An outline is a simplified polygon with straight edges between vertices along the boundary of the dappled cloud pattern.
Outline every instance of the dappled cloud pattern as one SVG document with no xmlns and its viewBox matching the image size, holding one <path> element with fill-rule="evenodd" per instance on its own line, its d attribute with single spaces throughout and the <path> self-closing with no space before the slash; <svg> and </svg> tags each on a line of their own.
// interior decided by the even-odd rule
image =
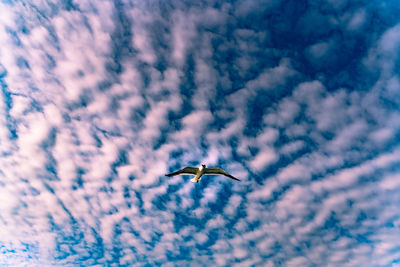
<svg viewBox="0 0 400 267">
<path fill-rule="evenodd" d="M 0 1 L 0 266 L 145 266 L 353 266 L 389 266 L 400 263 L 400 134 L 400 83 L 398 74 L 400 49 L 400 8 L 396 1 L 288 0 L 212 2 L 108 0 L 54 1 Z M 241 180 L 237 182 L 225 177 L 206 176 L 197 184 L 190 183 L 188 176 L 164 177 L 165 173 L 200 164 L 222 168 Z"/>
</svg>

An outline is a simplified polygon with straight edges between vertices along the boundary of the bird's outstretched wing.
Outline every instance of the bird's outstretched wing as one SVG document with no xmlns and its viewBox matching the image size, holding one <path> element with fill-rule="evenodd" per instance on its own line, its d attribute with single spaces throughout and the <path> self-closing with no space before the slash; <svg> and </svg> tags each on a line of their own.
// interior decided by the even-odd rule
<svg viewBox="0 0 400 267">
<path fill-rule="evenodd" d="M 231 175 L 225 171 L 219 168 L 206 168 L 205 170 L 205 174 L 210 175 L 223 175 L 235 180 L 240 181 L 239 179 Z"/>
<path fill-rule="evenodd" d="M 181 174 L 194 174 L 195 176 L 196 172 L 197 174 L 198 168 L 192 167 L 186 167 L 180 170 L 169 174 L 164 174 L 169 177 L 175 176 Z"/>
</svg>

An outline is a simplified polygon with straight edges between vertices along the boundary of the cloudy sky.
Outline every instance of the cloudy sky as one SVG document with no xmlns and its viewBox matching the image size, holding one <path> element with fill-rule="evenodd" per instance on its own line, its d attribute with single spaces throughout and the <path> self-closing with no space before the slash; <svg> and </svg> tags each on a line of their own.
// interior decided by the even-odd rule
<svg viewBox="0 0 400 267">
<path fill-rule="evenodd" d="M 400 79 L 400 6 L 398 1 L 330 0 L 308 1 L 303 0 L 183 1 L 128 0 L 12 1 L 2 0 L 0 7 L 0 266 L 7 266 L 373 266 L 396 266 L 400 264 Z M 197 166 L 203 163 L 210 167 L 221 167 L 243 181 L 237 182 L 221 176 L 204 177 L 199 184 L 190 183 L 190 176 L 165 177 L 164 174 L 188 166 Z"/>
</svg>

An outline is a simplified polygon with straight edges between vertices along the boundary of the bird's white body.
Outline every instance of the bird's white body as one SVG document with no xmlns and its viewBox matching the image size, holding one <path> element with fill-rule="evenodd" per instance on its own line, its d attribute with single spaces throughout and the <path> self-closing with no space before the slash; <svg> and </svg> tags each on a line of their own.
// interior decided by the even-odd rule
<svg viewBox="0 0 400 267">
<path fill-rule="evenodd" d="M 203 166 L 199 167 L 197 172 L 194 178 L 191 179 L 192 182 L 197 183 L 199 182 L 201 178 L 205 171 L 205 165 L 201 165 Z"/>
</svg>

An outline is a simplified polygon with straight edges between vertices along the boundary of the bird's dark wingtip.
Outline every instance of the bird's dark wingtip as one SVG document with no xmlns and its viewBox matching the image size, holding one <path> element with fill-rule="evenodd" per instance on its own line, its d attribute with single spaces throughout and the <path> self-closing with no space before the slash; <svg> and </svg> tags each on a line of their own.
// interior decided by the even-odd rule
<svg viewBox="0 0 400 267">
<path fill-rule="evenodd" d="M 241 181 L 241 180 L 233 176 L 228 176 L 234 180 Z"/>
</svg>

